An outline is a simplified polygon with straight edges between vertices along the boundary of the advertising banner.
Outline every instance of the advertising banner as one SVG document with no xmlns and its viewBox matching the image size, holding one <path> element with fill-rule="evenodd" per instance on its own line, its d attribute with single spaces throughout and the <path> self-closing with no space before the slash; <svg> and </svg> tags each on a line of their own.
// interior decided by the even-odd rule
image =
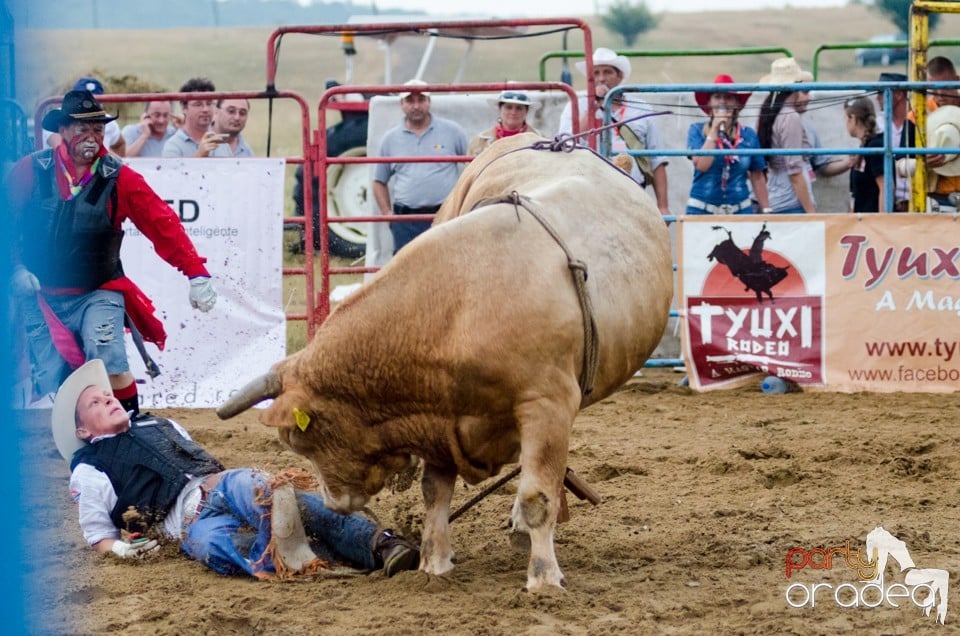
<svg viewBox="0 0 960 636">
<path fill-rule="evenodd" d="M 776 375 L 809 388 L 845 392 L 865 391 L 948 392 L 960 389 L 960 226 L 954 217 L 942 215 L 882 214 L 761 217 L 749 216 L 684 217 L 679 223 L 679 287 L 682 297 L 684 355 L 691 387 L 700 390 L 730 388 L 766 375 Z"/>
<path fill-rule="evenodd" d="M 126 160 L 180 216 L 186 231 L 211 272 L 218 296 L 215 307 L 207 314 L 191 308 L 189 301 L 189 283 L 185 276 L 157 256 L 149 240 L 128 221 L 124 226 L 126 233 L 121 254 L 125 272 L 151 298 L 167 331 L 166 347 L 161 353 L 151 344 L 145 345 L 162 372 L 151 380 L 128 333 L 127 351 L 131 366 L 138 383 L 142 410 L 176 407 L 218 407 L 228 395 L 285 355 L 285 320 L 282 302 L 282 235 L 284 164 L 283 159 L 139 159 Z"/>
</svg>

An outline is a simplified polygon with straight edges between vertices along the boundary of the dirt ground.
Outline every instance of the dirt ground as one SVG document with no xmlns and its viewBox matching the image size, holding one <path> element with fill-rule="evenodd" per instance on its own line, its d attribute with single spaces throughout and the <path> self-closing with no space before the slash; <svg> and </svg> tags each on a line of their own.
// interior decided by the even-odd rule
<svg viewBox="0 0 960 636">
<path fill-rule="evenodd" d="M 174 544 L 165 545 L 159 557 L 141 563 L 124 562 L 86 550 L 68 492 L 68 468 L 56 453 L 44 415 L 30 412 L 21 423 L 28 475 L 26 534 L 32 563 L 29 616 L 37 633 L 64 634 L 490 634 L 955 634 L 960 615 L 956 578 L 960 570 L 958 479 L 960 472 L 960 407 L 956 395 L 885 394 L 761 394 L 759 386 L 702 395 L 677 386 L 681 376 L 668 370 L 645 370 L 645 375 L 581 414 L 575 427 L 568 463 L 605 498 L 598 507 L 570 498 L 572 519 L 557 530 L 556 549 L 567 583 L 567 591 L 535 596 L 523 591 L 528 554 L 512 549 L 505 526 L 512 503 L 512 483 L 489 497 L 453 524 L 457 568 L 442 579 L 408 571 L 395 576 L 319 577 L 272 583 L 220 576 L 181 555 Z M 855 573 L 834 558 L 832 570 L 800 570 L 787 581 L 784 560 L 788 549 L 851 545 L 862 550 L 867 533 L 879 524 L 904 541 L 918 567 L 946 569 L 952 576 L 947 626 L 938 625 L 907 600 L 898 607 L 841 608 L 828 593 L 821 593 L 814 608 L 791 609 L 784 598 L 789 583 L 858 583 Z M 279 468 L 304 465 L 249 413 L 223 424 L 209 411 L 164 411 L 185 425 L 195 437 L 229 467 L 258 465 Z M 401 492 L 382 493 L 372 506 L 382 521 L 417 536 L 424 511 L 417 486 Z M 455 508 L 480 490 L 460 484 L 454 502 Z M 890 566 L 886 581 L 904 581 L 896 566 Z"/>
</svg>

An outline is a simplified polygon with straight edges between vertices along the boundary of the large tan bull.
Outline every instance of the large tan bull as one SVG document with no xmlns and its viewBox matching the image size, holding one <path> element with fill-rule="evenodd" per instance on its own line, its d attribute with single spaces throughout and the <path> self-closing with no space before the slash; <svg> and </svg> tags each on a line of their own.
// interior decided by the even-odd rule
<svg viewBox="0 0 960 636">
<path fill-rule="evenodd" d="M 612 393 L 640 368 L 662 336 L 672 295 L 672 271 L 667 228 L 650 198 L 626 175 L 586 149 L 566 153 L 526 148 L 540 138 L 524 134 L 495 143 L 468 166 L 441 210 L 433 227 L 401 251 L 380 273 L 335 309 L 306 348 L 282 361 L 219 410 L 226 418 L 269 396 L 277 399 L 261 416 L 264 423 L 278 428 L 281 440 L 314 463 L 328 507 L 343 512 L 358 510 L 416 455 L 425 462 L 422 490 L 426 508 L 420 569 L 438 575 L 451 571 L 453 554 L 448 525 L 449 507 L 457 474 L 473 485 L 496 474 L 504 464 L 519 460 L 522 470 L 512 518 L 515 528 L 529 532 L 532 546 L 526 587 L 532 591 L 564 584 L 552 545 L 572 426 L 578 410 Z M 580 261 L 586 269 L 585 305 L 573 281 L 580 270 L 569 261 Z M 476 204 L 518 192 L 519 203 Z M 593 386 L 584 396 L 580 379 Z M 587 339 L 593 319 L 596 340 Z"/>
</svg>

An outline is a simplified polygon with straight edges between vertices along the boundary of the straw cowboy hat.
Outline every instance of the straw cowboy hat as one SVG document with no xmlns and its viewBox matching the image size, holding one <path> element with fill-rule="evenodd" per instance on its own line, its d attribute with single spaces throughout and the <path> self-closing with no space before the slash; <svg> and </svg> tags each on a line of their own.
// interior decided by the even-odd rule
<svg viewBox="0 0 960 636">
<path fill-rule="evenodd" d="M 758 83 L 765 84 L 787 84 L 799 82 L 807 82 L 812 81 L 813 77 L 811 73 L 802 70 L 796 60 L 791 57 L 784 57 L 773 61 L 771 65 L 771 72 L 760 79 Z"/>
<path fill-rule="evenodd" d="M 595 50 L 592 58 L 594 67 L 599 66 L 611 66 L 619 70 L 622 76 L 621 81 L 626 82 L 632 72 L 632 68 L 630 62 L 625 56 L 619 55 L 610 49 L 601 47 Z M 574 66 L 585 75 L 587 66 L 585 61 L 577 61 Z"/>
<path fill-rule="evenodd" d="M 709 103 L 710 96 L 715 93 L 703 91 L 696 91 L 694 94 L 696 102 L 707 115 L 711 114 Z M 739 101 L 739 108 L 742 109 L 747 102 L 751 94 L 750 92 L 736 92 L 730 91 L 726 93 L 733 96 Z M 734 84 L 735 82 L 731 76 L 724 74 L 719 74 L 713 79 L 713 84 L 717 85 L 728 84 Z"/>
<path fill-rule="evenodd" d="M 411 89 L 400 93 L 399 96 L 401 100 L 405 99 L 413 93 L 418 93 L 428 97 L 430 96 L 430 92 L 416 89 L 415 87 L 427 86 L 429 84 L 423 80 L 415 79 L 410 79 L 402 85 L 412 88 Z"/>
<path fill-rule="evenodd" d="M 115 120 L 118 117 L 108 115 L 89 90 L 71 90 L 65 94 L 60 108 L 52 110 L 46 113 L 42 121 L 42 128 L 51 132 L 59 132 L 59 128 L 74 122 L 107 123 Z"/>
<path fill-rule="evenodd" d="M 81 366 L 72 373 L 61 386 L 55 398 L 51 416 L 52 433 L 58 450 L 63 458 L 70 461 L 75 452 L 87 444 L 76 436 L 75 416 L 77 403 L 83 391 L 92 385 L 112 392 L 106 369 L 102 360 L 92 359 Z"/>
<path fill-rule="evenodd" d="M 927 121 L 927 139 L 929 148 L 960 148 L 960 107 L 954 106 L 941 106 L 930 114 Z M 930 170 L 942 176 L 951 177 L 960 175 L 960 155 L 954 154 L 947 154 L 947 161 L 944 165 Z"/>
<path fill-rule="evenodd" d="M 539 108 L 540 103 L 532 100 L 526 92 L 512 89 L 503 90 L 495 99 L 488 100 L 497 106 L 506 103 L 523 105 L 528 107 L 528 112 L 531 112 Z"/>
</svg>

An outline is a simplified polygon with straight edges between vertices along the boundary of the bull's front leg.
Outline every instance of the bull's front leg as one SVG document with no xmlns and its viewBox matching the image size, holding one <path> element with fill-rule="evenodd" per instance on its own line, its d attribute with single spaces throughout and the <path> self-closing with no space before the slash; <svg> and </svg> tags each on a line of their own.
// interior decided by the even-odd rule
<svg viewBox="0 0 960 636">
<path fill-rule="evenodd" d="M 531 550 L 526 588 L 531 592 L 538 592 L 549 586 L 562 588 L 565 582 L 557 561 L 554 548 L 554 535 L 565 473 L 570 429 L 576 410 L 575 404 L 568 405 L 568 413 L 560 405 L 538 401 L 521 408 L 521 471 L 517 497 L 511 515 L 513 527 L 530 534 Z"/>
<path fill-rule="evenodd" d="M 421 550 L 421 560 L 419 569 L 429 574 L 441 575 L 453 570 L 453 551 L 450 537 L 449 524 L 450 505 L 456 478 L 456 471 L 442 470 L 434 466 L 425 465 L 421 485 L 426 511 Z"/>
</svg>

